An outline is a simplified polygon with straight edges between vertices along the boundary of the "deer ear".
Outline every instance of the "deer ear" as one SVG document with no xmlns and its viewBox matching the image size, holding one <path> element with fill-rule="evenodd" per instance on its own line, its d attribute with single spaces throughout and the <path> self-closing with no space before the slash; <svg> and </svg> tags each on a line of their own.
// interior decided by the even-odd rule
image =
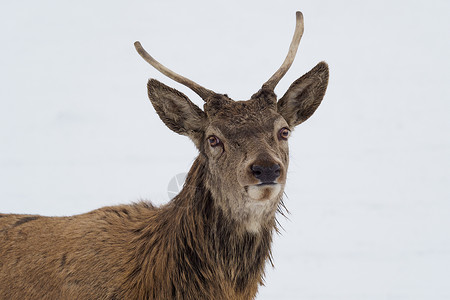
<svg viewBox="0 0 450 300">
<path fill-rule="evenodd" d="M 197 144 L 203 134 L 206 115 L 201 109 L 189 100 L 187 96 L 175 89 L 169 87 L 154 79 L 150 79 L 147 85 L 149 98 L 160 118 L 168 128 L 177 133 L 188 136 Z"/>
<path fill-rule="evenodd" d="M 313 114 L 320 104 L 324 96 L 328 84 L 329 72 L 328 65 L 324 62 L 320 62 L 310 71 L 292 83 L 285 95 L 277 102 L 277 109 L 291 127 L 293 127 L 305 121 Z"/>
</svg>

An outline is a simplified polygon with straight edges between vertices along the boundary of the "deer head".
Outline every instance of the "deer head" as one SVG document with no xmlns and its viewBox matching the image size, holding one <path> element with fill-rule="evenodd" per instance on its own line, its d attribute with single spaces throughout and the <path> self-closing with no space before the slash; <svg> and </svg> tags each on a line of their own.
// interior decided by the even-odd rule
<svg viewBox="0 0 450 300">
<path fill-rule="evenodd" d="M 206 166 L 205 184 L 217 204 L 227 216 L 240 223 L 249 231 L 256 232 L 267 222 L 273 222 L 275 213 L 280 202 L 286 181 L 289 160 L 288 153 L 288 140 L 292 130 L 311 116 L 320 104 L 327 88 L 329 72 L 326 62 L 320 62 L 310 71 L 292 83 L 286 93 L 278 100 L 273 90 L 288 70 L 294 60 L 303 31 L 303 15 L 297 11 L 296 16 L 296 29 L 287 56 L 282 65 L 262 87 L 259 91 L 246 101 L 234 101 L 226 95 L 216 93 L 170 70 L 158 62 L 145 51 L 139 42 L 135 42 L 136 50 L 145 60 L 162 73 L 196 92 L 205 102 L 203 110 L 190 101 L 184 94 L 154 79 L 148 80 L 148 95 L 161 120 L 174 132 L 190 137 L 200 152 L 199 158 Z"/>
</svg>

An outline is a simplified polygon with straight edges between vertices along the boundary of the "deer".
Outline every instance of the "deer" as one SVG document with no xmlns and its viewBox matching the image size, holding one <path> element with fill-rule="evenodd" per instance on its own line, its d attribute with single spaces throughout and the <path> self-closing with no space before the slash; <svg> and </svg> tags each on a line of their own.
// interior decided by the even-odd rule
<svg viewBox="0 0 450 300">
<path fill-rule="evenodd" d="M 294 127 L 306 121 L 316 110 L 324 97 L 328 83 L 329 71 L 326 62 L 320 62 L 308 72 L 293 82 L 279 101 L 273 90 L 293 63 L 304 29 L 302 12 L 297 12 L 295 31 L 286 57 L 281 66 L 249 100 L 234 101 L 225 94 L 216 93 L 170 70 L 150 56 L 138 41 L 133 44 L 141 57 L 162 74 L 194 91 L 204 102 L 203 109 L 194 104 L 186 95 L 154 79 L 147 80 L 148 96 L 159 117 L 169 129 L 192 140 L 198 150 L 198 154 L 178 195 L 167 203 L 157 207 L 145 201 L 124 205 L 104 207 L 83 214 L 65 217 L 51 217 L 36 215 L 0 214 L 0 299 L 254 299 L 263 284 L 266 264 L 272 263 L 271 247 L 273 235 L 279 228 L 276 217 L 284 205 L 283 198 L 289 160 L 288 140 Z"/>
</svg>

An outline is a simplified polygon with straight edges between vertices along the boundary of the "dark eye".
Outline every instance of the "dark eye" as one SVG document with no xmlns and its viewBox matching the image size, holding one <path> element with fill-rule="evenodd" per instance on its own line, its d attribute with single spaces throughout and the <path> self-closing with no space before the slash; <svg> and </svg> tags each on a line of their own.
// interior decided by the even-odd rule
<svg viewBox="0 0 450 300">
<path fill-rule="evenodd" d="M 216 136 L 212 135 L 213 136 L 208 137 L 208 141 L 211 147 L 215 147 L 221 144 L 221 143 L 220 139 Z"/>
<path fill-rule="evenodd" d="M 290 134 L 290 130 L 287 128 L 282 128 L 278 133 L 278 138 L 281 140 L 287 140 Z"/>
</svg>

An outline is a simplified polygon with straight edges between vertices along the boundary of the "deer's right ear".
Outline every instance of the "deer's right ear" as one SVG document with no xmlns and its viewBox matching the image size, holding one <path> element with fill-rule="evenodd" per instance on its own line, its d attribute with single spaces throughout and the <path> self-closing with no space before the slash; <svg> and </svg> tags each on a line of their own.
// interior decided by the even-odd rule
<svg viewBox="0 0 450 300">
<path fill-rule="evenodd" d="M 173 88 L 169 87 L 154 79 L 150 79 L 147 85 L 149 98 L 160 118 L 168 128 L 177 133 L 188 136 L 192 139 L 197 146 L 203 134 L 206 115 L 201 109 L 189 100 L 187 96 Z"/>
</svg>

